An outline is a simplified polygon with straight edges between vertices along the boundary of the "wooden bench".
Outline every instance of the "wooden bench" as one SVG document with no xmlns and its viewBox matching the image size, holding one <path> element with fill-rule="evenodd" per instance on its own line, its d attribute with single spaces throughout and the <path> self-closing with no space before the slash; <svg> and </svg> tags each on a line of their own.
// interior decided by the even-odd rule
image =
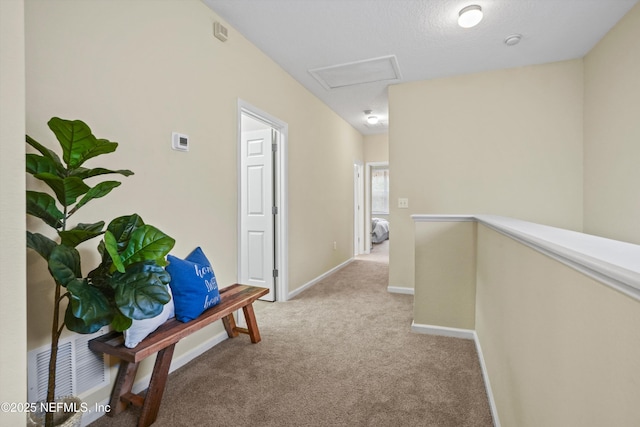
<svg viewBox="0 0 640 427">
<path fill-rule="evenodd" d="M 143 340 L 134 348 L 125 348 L 123 334 L 119 332 L 111 332 L 91 340 L 89 344 L 89 349 L 117 357 L 121 360 L 117 378 L 112 391 L 108 416 L 114 416 L 123 411 L 131 404 L 142 408 L 138 423 L 138 427 L 146 427 L 152 424 L 156 419 L 165 387 L 176 342 L 187 336 L 218 320 L 222 319 L 224 326 L 229 338 L 237 337 L 239 333 L 245 333 L 249 335 L 252 343 L 258 343 L 261 339 L 252 305 L 255 300 L 269 292 L 266 288 L 235 284 L 220 290 L 221 303 L 208 309 L 196 319 L 185 323 L 170 319 Z M 137 395 L 131 392 L 140 362 L 149 356 L 157 353 L 156 359 L 146 396 Z M 248 328 L 237 327 L 232 313 L 242 307 Z"/>
</svg>

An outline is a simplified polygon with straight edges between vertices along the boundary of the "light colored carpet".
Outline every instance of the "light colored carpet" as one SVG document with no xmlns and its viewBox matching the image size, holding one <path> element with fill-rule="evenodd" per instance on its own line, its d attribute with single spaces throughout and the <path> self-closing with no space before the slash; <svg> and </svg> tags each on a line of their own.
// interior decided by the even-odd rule
<svg viewBox="0 0 640 427">
<path fill-rule="evenodd" d="M 413 296 L 387 293 L 388 264 L 358 259 L 288 302 L 268 304 L 256 311 L 263 342 L 252 345 L 245 335 L 225 341 L 170 375 L 156 426 L 462 426 L 493 426 L 475 347 L 472 341 L 410 333 Z M 130 409 L 114 418 L 102 417 L 91 426 L 135 426 L 137 410 Z"/>
<path fill-rule="evenodd" d="M 364 260 L 376 262 L 382 262 L 389 263 L 389 250 L 390 240 L 389 239 L 377 244 L 372 244 L 369 254 L 357 255 L 356 259 L 360 260 Z"/>
</svg>

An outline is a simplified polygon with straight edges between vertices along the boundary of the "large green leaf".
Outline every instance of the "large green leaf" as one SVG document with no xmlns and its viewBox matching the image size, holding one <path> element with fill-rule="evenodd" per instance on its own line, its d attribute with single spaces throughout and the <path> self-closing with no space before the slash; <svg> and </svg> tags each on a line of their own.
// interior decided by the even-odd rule
<svg viewBox="0 0 640 427">
<path fill-rule="evenodd" d="M 109 223 L 107 230 L 113 234 L 118 244 L 118 252 L 123 252 L 128 245 L 131 235 L 135 230 L 144 225 L 142 218 L 138 214 L 133 214 L 116 218 Z"/>
<path fill-rule="evenodd" d="M 138 263 L 129 267 L 125 273 L 115 272 L 112 278 L 112 282 L 115 292 L 115 301 L 118 308 L 124 315 L 130 318 L 138 320 L 157 316 L 162 310 L 164 305 L 171 300 L 166 286 L 170 280 L 170 275 L 161 267 L 151 261 L 150 262 Z"/>
<path fill-rule="evenodd" d="M 112 310 L 109 302 L 99 290 L 93 287 L 84 279 L 77 279 L 67 283 L 67 290 L 69 293 L 71 311 L 74 317 L 82 320 L 85 325 L 90 325 L 96 322 L 102 325 L 110 323 L 113 317 Z"/>
<path fill-rule="evenodd" d="M 49 127 L 53 131 L 61 145 L 63 152 L 63 159 L 69 169 L 74 169 L 81 166 L 85 161 L 93 157 L 115 151 L 118 144 L 104 139 L 96 139 L 88 125 L 80 120 L 66 120 L 55 117 L 48 122 Z"/>
<path fill-rule="evenodd" d="M 68 215 L 70 216 L 74 213 L 80 208 L 90 201 L 94 199 L 103 197 L 109 193 L 113 188 L 117 187 L 122 184 L 117 181 L 106 181 L 98 184 L 89 190 L 77 204 L 73 208 Z"/>
<path fill-rule="evenodd" d="M 45 157 L 51 160 L 56 167 L 59 173 L 64 173 L 65 169 L 60 159 L 57 154 L 53 151 L 45 147 L 41 144 L 26 134 L 26 142 L 37 150 Z"/>
<path fill-rule="evenodd" d="M 99 222 L 91 224 L 80 223 L 73 229 L 65 231 L 60 231 L 59 234 L 61 238 L 61 243 L 67 246 L 74 247 L 83 242 L 103 234 L 102 228 L 104 227 L 104 221 L 99 221 Z"/>
<path fill-rule="evenodd" d="M 99 243 L 97 247 L 97 250 L 100 255 L 102 261 L 101 262 L 100 266 L 103 266 L 107 268 L 103 271 L 110 271 L 110 266 L 111 268 L 112 261 L 111 257 L 109 253 L 106 249 L 106 245 L 105 244 L 104 239 L 99 242 Z M 106 231 L 105 234 L 106 236 Z"/>
<path fill-rule="evenodd" d="M 48 267 L 51 274 L 56 281 L 63 286 L 67 286 L 67 284 L 79 277 L 81 277 L 80 256 L 79 252 L 74 248 L 63 245 L 56 245 L 51 251 L 48 263 Z"/>
<path fill-rule="evenodd" d="M 49 173 L 55 175 L 59 175 L 59 172 L 57 168 L 55 163 L 49 158 L 45 157 L 41 155 L 29 153 L 30 154 L 26 154 L 26 172 L 33 175 L 41 173 Z"/>
<path fill-rule="evenodd" d="M 75 176 L 80 178 L 84 180 L 85 179 L 96 176 L 107 174 L 120 174 L 124 176 L 130 176 L 135 174 L 129 170 L 111 170 L 103 168 L 99 168 L 89 169 L 81 167 L 73 170 L 70 174 L 70 176 Z"/>
<path fill-rule="evenodd" d="M 57 207 L 55 200 L 53 197 L 46 193 L 31 191 L 26 191 L 26 210 L 27 214 L 40 218 L 47 224 L 53 228 L 58 229 L 62 227 L 62 222 L 64 215 Z"/>
<path fill-rule="evenodd" d="M 100 295 L 94 293 L 87 285 L 88 291 L 81 289 L 77 290 L 78 294 L 76 295 L 69 293 L 69 303 L 64 315 L 64 325 L 70 330 L 82 334 L 92 334 L 102 327 L 108 325 L 113 317 L 113 310 L 105 298 L 102 302 Z M 78 279 L 75 283 L 68 286 L 79 288 L 84 285 L 82 280 Z M 105 301 L 107 303 L 106 310 L 104 305 Z M 75 316 L 74 312 L 82 317 Z M 74 305 L 74 300 L 79 303 Z"/>
<path fill-rule="evenodd" d="M 41 234 L 37 233 L 32 233 L 29 231 L 27 231 L 26 242 L 27 247 L 33 249 L 39 253 L 44 259 L 48 261 L 50 257 L 52 251 L 57 245 L 57 243 L 45 236 Z"/>
<path fill-rule="evenodd" d="M 111 323 L 111 325 L 115 331 L 121 332 L 130 328 L 133 322 L 131 318 L 124 316 L 119 310 L 115 310 L 114 317 Z"/>
<path fill-rule="evenodd" d="M 150 260 L 154 260 L 163 266 L 167 263 L 164 258 L 174 246 L 175 240 L 155 227 L 150 225 L 144 225 L 133 232 L 126 248 L 121 255 L 122 261 L 125 267 L 135 263 Z"/>
<path fill-rule="evenodd" d="M 81 319 L 74 316 L 71 304 L 69 304 L 65 312 L 65 317 L 64 322 L 66 327 L 70 330 L 77 333 L 85 334 L 89 334 L 97 332 L 102 326 L 106 326 L 111 322 L 106 318 L 97 320 L 91 323 L 86 323 Z"/>
<path fill-rule="evenodd" d="M 111 232 L 107 230 L 105 234 L 104 243 L 104 247 L 110 256 L 112 262 L 113 268 L 121 273 L 125 273 L 125 267 L 120 256 L 118 252 L 118 243 L 115 237 Z"/>
<path fill-rule="evenodd" d="M 72 177 L 60 178 L 59 176 L 48 173 L 35 174 L 34 177 L 43 181 L 54 191 L 59 202 L 64 206 L 69 206 L 75 203 L 78 197 L 86 193 L 90 190 L 90 187 L 83 182 L 80 178 Z"/>
<path fill-rule="evenodd" d="M 104 261 L 98 265 L 95 269 L 90 272 L 87 276 L 90 280 L 92 285 L 98 288 L 108 297 L 113 295 L 113 289 L 111 283 L 111 277 L 110 268 L 111 264 L 110 259 L 107 254 L 108 263 Z"/>
</svg>

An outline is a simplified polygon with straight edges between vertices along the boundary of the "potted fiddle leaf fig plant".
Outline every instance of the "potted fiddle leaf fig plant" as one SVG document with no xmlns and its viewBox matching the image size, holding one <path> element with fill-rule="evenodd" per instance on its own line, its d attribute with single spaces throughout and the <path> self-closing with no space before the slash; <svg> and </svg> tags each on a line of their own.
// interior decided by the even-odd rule
<svg viewBox="0 0 640 427">
<path fill-rule="evenodd" d="M 85 162 L 95 157 L 114 152 L 119 143 L 96 138 L 86 124 L 79 120 L 66 120 L 54 117 L 47 124 L 56 137 L 62 150 L 62 157 L 27 135 L 25 141 L 39 153 L 26 153 L 26 171 L 47 186 L 50 192 L 26 190 L 26 213 L 38 218 L 55 230 L 57 236 L 53 239 L 42 234 L 27 231 L 27 247 L 36 251 L 47 263 L 48 270 L 54 282 L 53 317 L 51 327 L 51 348 L 49 364 L 47 396 L 44 408 L 59 408 L 66 405 L 55 405 L 55 387 L 58 344 L 64 328 L 79 333 L 94 333 L 106 324 L 119 331 L 129 329 L 133 319 L 155 318 L 171 298 L 166 286 L 171 278 L 164 268 L 166 261 L 165 257 L 175 244 L 175 240 L 155 227 L 147 224 L 136 214 L 124 216 L 112 220 L 104 231 L 105 222 L 81 223 L 71 226 L 70 219 L 81 208 L 91 201 L 105 196 L 122 183 L 107 179 L 92 186 L 90 182 L 103 175 L 118 174 L 126 177 L 134 174 L 129 170 L 112 170 L 104 168 L 86 168 Z M 100 264 L 84 277 L 81 270 L 81 258 L 77 245 L 99 236 L 104 236 L 97 247 L 100 257 Z M 48 427 L 54 425 L 54 410 L 44 410 L 37 414 L 29 413 L 31 422 L 36 418 Z"/>
</svg>

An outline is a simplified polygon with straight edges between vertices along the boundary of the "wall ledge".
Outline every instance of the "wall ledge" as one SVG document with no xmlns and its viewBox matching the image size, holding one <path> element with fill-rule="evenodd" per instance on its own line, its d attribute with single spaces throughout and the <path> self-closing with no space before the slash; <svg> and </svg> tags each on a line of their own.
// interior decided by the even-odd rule
<svg viewBox="0 0 640 427">
<path fill-rule="evenodd" d="M 474 221 L 486 226 L 560 262 L 621 292 L 635 299 L 640 301 L 640 245 L 623 242 L 573 231 L 524 221 L 512 218 L 490 215 L 412 215 L 413 222 L 465 222 Z"/>
</svg>

